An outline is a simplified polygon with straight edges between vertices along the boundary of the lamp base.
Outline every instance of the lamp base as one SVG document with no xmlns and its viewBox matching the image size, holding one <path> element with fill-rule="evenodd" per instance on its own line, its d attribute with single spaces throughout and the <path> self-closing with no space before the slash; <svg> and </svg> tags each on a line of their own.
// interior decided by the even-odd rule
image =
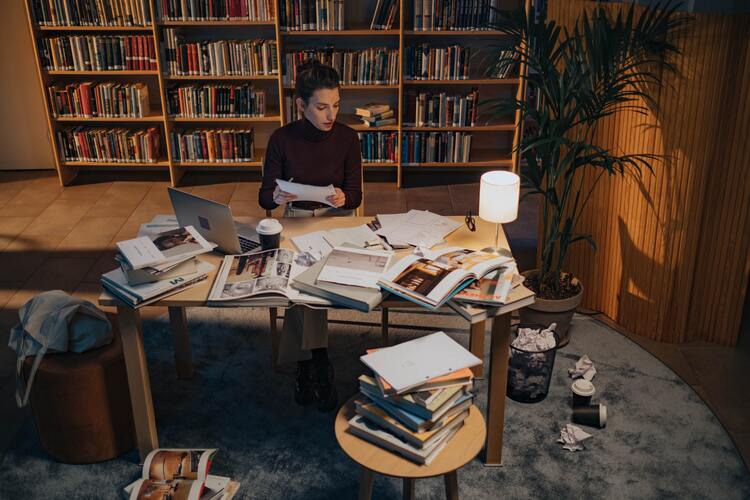
<svg viewBox="0 0 750 500">
<path fill-rule="evenodd" d="M 500 256 L 505 257 L 513 258 L 513 256 L 509 249 L 504 248 L 488 247 L 482 249 L 483 252 L 489 253 Z"/>
</svg>

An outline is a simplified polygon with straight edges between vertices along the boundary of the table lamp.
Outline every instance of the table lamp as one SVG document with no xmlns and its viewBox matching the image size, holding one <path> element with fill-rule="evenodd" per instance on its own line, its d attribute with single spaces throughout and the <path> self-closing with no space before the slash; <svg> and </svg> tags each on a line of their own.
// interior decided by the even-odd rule
<svg viewBox="0 0 750 500">
<path fill-rule="evenodd" d="M 483 248 L 483 251 L 506 256 L 511 256 L 510 250 L 499 248 L 499 232 L 501 224 L 511 222 L 517 218 L 519 201 L 520 185 L 520 179 L 518 175 L 507 171 L 492 171 L 482 174 L 480 182 L 479 207 L 479 217 L 485 221 L 497 224 L 495 242 L 494 247 Z"/>
</svg>

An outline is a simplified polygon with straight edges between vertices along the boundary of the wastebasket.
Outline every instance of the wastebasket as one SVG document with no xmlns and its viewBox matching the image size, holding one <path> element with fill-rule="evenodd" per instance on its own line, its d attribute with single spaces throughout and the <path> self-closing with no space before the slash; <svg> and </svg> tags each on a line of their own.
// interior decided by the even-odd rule
<svg viewBox="0 0 750 500">
<path fill-rule="evenodd" d="M 543 400 L 547 396 L 559 340 L 557 333 L 553 332 L 555 346 L 549 349 L 541 351 L 529 351 L 514 347 L 512 343 L 518 335 L 518 328 L 547 329 L 545 325 L 530 323 L 519 323 L 511 328 L 511 341 L 507 385 L 507 396 L 516 401 L 526 403 L 535 403 Z"/>
</svg>

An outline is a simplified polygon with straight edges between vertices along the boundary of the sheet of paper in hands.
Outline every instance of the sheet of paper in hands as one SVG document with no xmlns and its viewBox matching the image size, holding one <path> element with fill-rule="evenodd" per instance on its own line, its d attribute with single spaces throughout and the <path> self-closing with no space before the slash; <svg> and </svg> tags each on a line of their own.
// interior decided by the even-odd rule
<svg viewBox="0 0 750 500">
<path fill-rule="evenodd" d="M 276 179 L 276 183 L 282 191 L 295 195 L 299 201 L 311 201 L 323 203 L 332 206 L 326 198 L 336 194 L 333 186 L 329 184 L 328 186 L 316 186 L 291 182 L 280 179 Z"/>
</svg>

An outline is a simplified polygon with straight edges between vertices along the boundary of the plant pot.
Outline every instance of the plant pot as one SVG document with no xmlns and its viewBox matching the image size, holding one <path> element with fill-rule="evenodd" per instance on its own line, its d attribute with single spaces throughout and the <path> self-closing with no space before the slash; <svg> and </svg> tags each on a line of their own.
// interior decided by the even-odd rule
<svg viewBox="0 0 750 500">
<path fill-rule="evenodd" d="M 552 323 L 557 323 L 556 331 L 559 338 L 559 342 L 558 347 L 564 347 L 570 340 L 569 329 L 573 314 L 581 301 L 583 292 L 583 286 L 581 283 L 581 291 L 576 295 L 569 298 L 558 300 L 553 300 L 536 298 L 534 303 L 519 310 L 520 321 L 523 323 L 533 323 L 542 324 L 548 326 Z M 534 276 L 538 270 L 530 270 L 522 273 L 525 277 Z"/>
</svg>

